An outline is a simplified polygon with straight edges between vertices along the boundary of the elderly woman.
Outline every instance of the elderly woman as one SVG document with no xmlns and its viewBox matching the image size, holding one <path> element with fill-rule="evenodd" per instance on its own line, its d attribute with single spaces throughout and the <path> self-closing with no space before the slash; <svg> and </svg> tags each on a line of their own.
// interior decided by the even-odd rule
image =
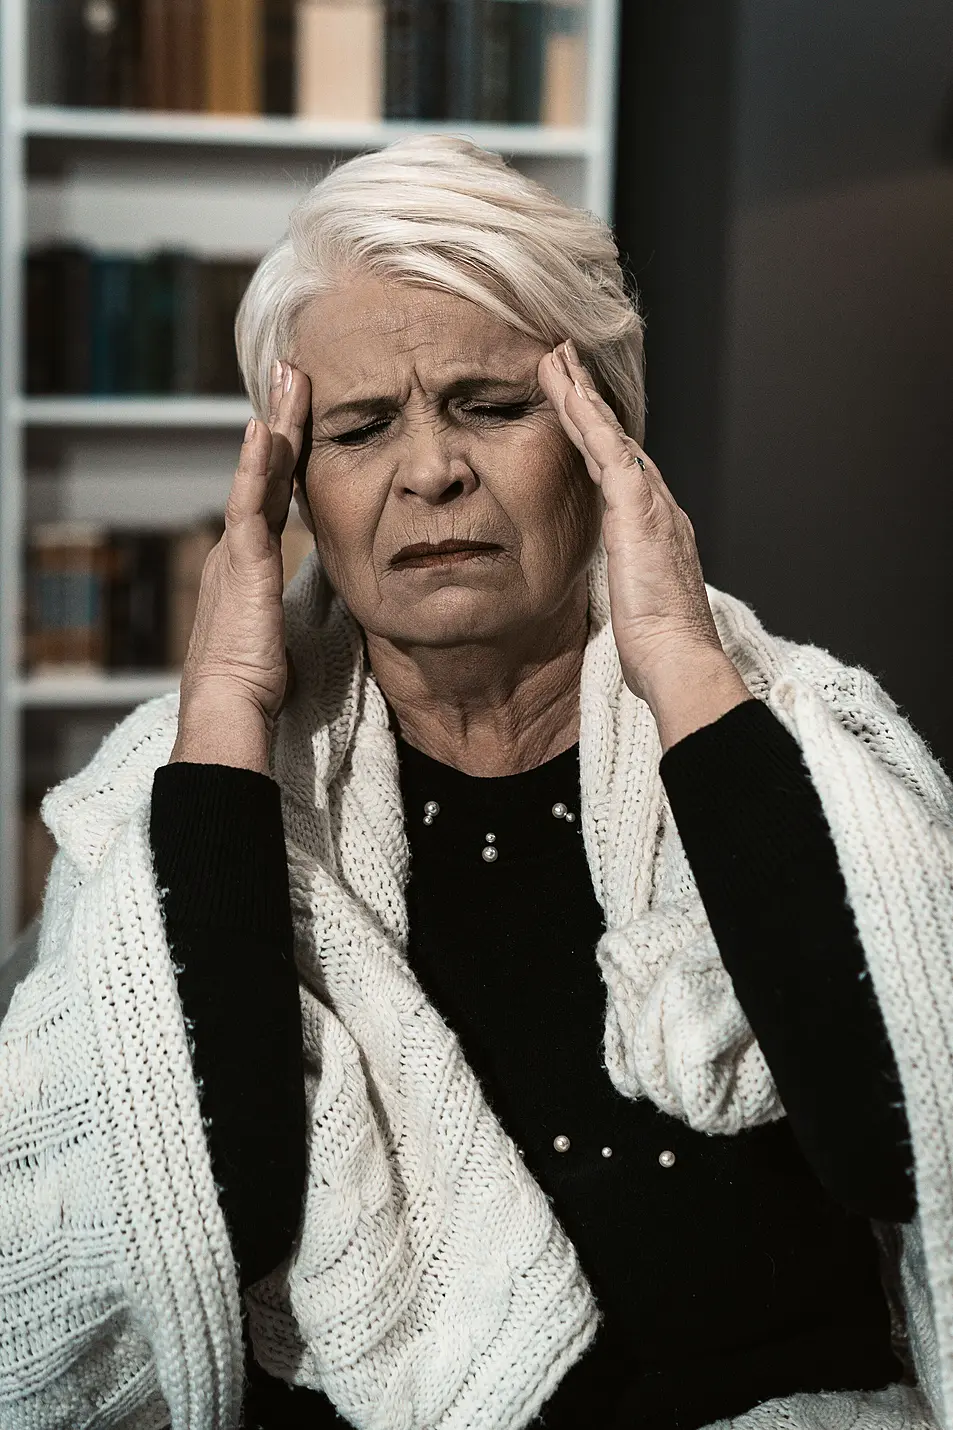
<svg viewBox="0 0 953 1430">
<path fill-rule="evenodd" d="M 721 1426 L 909 1430 L 953 1424 L 953 817 L 949 781 L 870 675 L 766 633 L 748 607 L 704 584 L 690 524 L 643 448 L 642 323 L 624 287 L 610 231 L 463 139 L 409 140 L 338 166 L 304 199 L 248 289 L 237 322 L 238 349 L 253 406 L 219 544 L 209 561 L 180 695 L 142 706 L 44 806 L 60 847 L 47 893 L 38 966 L 18 990 L 3 1028 L 0 1130 L 5 1157 L 0 1250 L 0 1421 L 6 1427 L 286 1427 L 346 1423 L 372 1430 Z M 280 537 L 294 488 L 317 549 L 282 601 Z"/>
</svg>

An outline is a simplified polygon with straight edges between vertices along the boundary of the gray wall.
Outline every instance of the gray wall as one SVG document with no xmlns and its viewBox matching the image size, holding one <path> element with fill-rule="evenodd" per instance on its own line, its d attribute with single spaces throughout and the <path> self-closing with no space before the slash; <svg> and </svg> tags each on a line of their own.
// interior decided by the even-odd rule
<svg viewBox="0 0 953 1430">
<path fill-rule="evenodd" d="M 620 117 L 619 237 L 648 308 L 649 445 L 677 496 L 695 520 L 708 579 L 752 603 L 768 627 L 796 639 L 815 641 L 875 671 L 948 766 L 953 769 L 953 294 L 953 4 L 933 0 L 737 0 L 736 4 L 672 2 L 662 34 L 648 4 L 627 11 L 622 84 L 637 71 L 646 91 Z"/>
</svg>

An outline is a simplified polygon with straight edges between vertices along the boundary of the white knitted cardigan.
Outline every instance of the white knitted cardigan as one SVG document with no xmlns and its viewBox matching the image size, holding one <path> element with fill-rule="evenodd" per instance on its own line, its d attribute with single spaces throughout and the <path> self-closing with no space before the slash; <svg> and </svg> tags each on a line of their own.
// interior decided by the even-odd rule
<svg viewBox="0 0 953 1430">
<path fill-rule="evenodd" d="M 272 1374 L 324 1390 L 350 1422 L 367 1430 L 515 1430 L 529 1422 L 594 1336 L 598 1312 L 565 1234 L 406 962 L 406 848 L 395 745 L 381 692 L 365 667 L 360 632 L 310 561 L 286 599 L 299 690 L 280 722 L 272 765 L 282 793 L 296 934 L 308 1115 L 307 1187 L 294 1255 L 246 1295 L 256 1357 Z M 238 1426 L 243 1376 L 238 1281 L 211 1165 L 147 836 L 152 775 L 168 758 L 176 731 L 175 697 L 141 706 L 106 741 L 88 767 L 48 795 L 43 812 L 59 846 L 46 897 L 37 966 L 17 990 L 0 1034 L 0 1426 L 5 1430 L 155 1430 L 218 1430 Z M 709 589 L 720 637 L 743 677 L 797 737 L 825 809 L 902 1079 L 916 1162 L 919 1220 L 904 1231 L 903 1288 L 916 1368 L 936 1419 L 912 1413 L 916 1391 L 790 1397 L 739 1419 L 738 1426 L 953 1427 L 953 1272 L 953 791 L 948 780 L 875 680 L 820 651 L 770 637 L 743 603 Z M 783 1115 L 770 1075 L 719 958 L 663 793 L 654 720 L 623 683 L 609 622 L 604 555 L 591 576 L 591 632 L 581 680 L 581 816 L 589 865 L 608 928 L 595 951 L 607 988 L 606 1073 L 626 1096 L 644 1097 L 703 1132 L 728 1135 Z"/>
</svg>

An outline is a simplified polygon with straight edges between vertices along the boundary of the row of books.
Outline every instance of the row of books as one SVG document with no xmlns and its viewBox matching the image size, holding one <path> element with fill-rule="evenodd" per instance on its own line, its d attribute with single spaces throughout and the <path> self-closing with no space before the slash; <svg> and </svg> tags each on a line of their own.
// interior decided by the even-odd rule
<svg viewBox="0 0 953 1430">
<path fill-rule="evenodd" d="M 93 674 L 106 671 L 179 670 L 185 659 L 196 611 L 203 568 L 224 527 L 221 517 L 214 516 L 173 531 L 111 529 L 97 523 L 65 522 L 41 523 L 32 528 L 26 552 L 25 665 L 33 675 Z M 290 580 L 312 545 L 311 535 L 297 517 L 290 518 L 281 542 L 286 580 Z"/>
<path fill-rule="evenodd" d="M 76 245 L 51 245 L 26 255 L 25 352 L 25 388 L 29 394 L 237 394 L 243 391 L 234 345 L 234 314 L 256 266 L 255 260 L 206 259 L 185 252 L 169 251 L 147 256 L 100 254 Z"/>
<path fill-rule="evenodd" d="M 32 100 L 78 106 L 250 114 L 280 114 L 348 120 L 408 119 L 575 125 L 584 122 L 586 0 L 32 0 L 30 47 Z"/>
</svg>

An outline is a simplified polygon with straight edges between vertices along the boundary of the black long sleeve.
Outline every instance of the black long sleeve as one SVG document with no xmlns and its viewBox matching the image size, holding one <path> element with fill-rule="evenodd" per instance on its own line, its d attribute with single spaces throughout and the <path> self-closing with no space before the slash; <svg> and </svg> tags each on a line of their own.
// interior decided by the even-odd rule
<svg viewBox="0 0 953 1430">
<path fill-rule="evenodd" d="M 675 820 L 723 960 L 768 1063 L 798 1142 L 820 1180 L 844 1205 L 885 1220 L 908 1221 L 916 1210 L 908 1125 L 897 1070 L 822 807 L 796 741 L 764 703 L 751 699 L 677 743 L 662 757 L 661 772 Z"/>
<path fill-rule="evenodd" d="M 163 911 L 185 1017 L 193 1024 L 194 1059 L 211 1160 L 244 1291 L 290 1255 L 300 1216 L 305 1177 L 306 1138 L 300 1007 L 294 958 L 285 846 L 277 784 L 263 775 L 230 767 L 176 763 L 157 770 L 153 786 L 150 833 L 157 883 L 164 892 Z"/>
</svg>

